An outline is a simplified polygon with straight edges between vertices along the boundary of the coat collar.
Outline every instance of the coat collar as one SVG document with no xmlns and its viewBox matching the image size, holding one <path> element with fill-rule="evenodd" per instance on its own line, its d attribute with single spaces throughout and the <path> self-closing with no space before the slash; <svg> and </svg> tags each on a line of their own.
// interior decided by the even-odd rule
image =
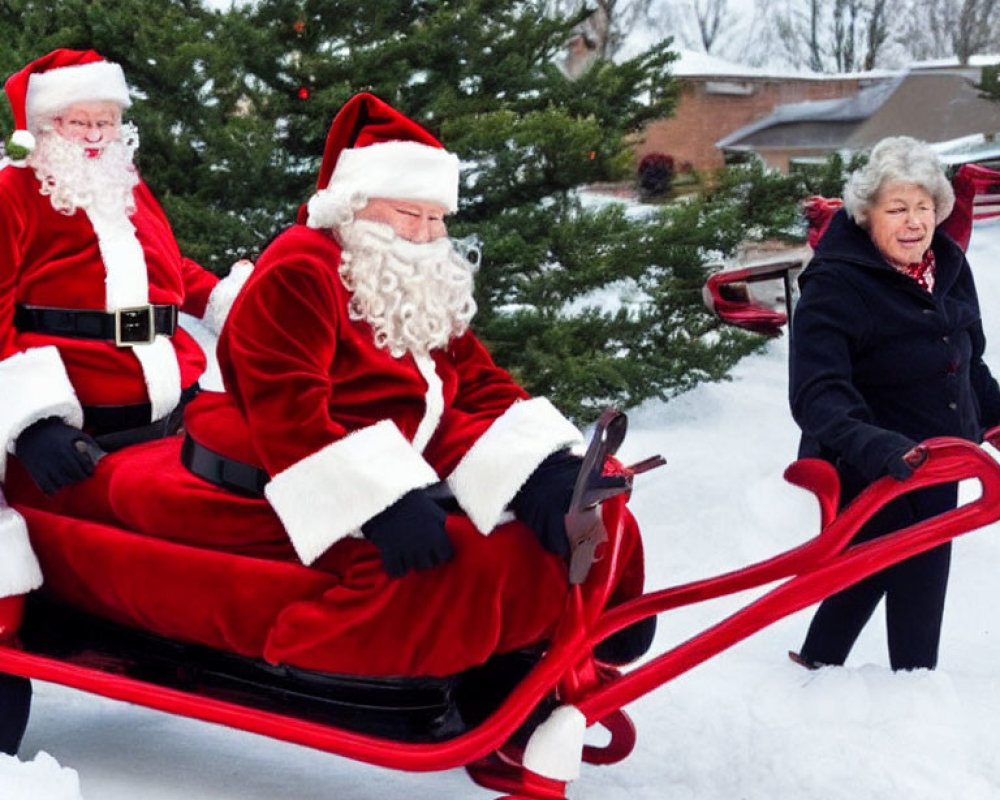
<svg viewBox="0 0 1000 800">
<path fill-rule="evenodd" d="M 846 262 L 868 270 L 887 275 L 891 274 L 903 277 L 919 291 L 923 291 L 910 279 L 900 273 L 887 263 L 876 248 L 868 233 L 851 219 L 843 208 L 835 213 L 827 230 L 817 245 L 812 263 L 831 262 Z M 963 251 L 948 237 L 937 229 L 934 235 L 931 246 L 936 259 L 935 295 L 949 290 L 957 278 L 965 260 Z"/>
</svg>

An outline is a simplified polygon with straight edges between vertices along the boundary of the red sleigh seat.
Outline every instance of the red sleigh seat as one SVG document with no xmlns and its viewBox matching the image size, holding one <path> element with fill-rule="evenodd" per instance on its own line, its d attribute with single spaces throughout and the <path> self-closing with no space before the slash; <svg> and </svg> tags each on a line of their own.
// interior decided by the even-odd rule
<svg viewBox="0 0 1000 800">
<path fill-rule="evenodd" d="M 294 603 L 314 599 L 336 582 L 336 576 L 287 561 L 225 553 L 131 533 L 107 524 L 76 519 L 22 505 L 17 508 L 23 514 L 31 532 L 31 540 L 45 576 L 44 592 L 50 597 L 94 615 L 182 641 L 195 642 L 250 656 L 260 656 L 282 610 Z"/>
</svg>

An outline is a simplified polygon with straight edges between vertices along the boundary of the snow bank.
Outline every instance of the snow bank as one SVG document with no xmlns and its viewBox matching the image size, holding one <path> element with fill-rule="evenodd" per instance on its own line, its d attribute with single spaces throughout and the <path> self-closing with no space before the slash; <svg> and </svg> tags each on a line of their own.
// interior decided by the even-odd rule
<svg viewBox="0 0 1000 800">
<path fill-rule="evenodd" d="M 0 754 L 0 796 L 5 800 L 82 800 L 78 775 L 75 770 L 63 767 L 48 753 L 41 751 L 31 761 L 23 762 L 13 757 Z"/>
</svg>

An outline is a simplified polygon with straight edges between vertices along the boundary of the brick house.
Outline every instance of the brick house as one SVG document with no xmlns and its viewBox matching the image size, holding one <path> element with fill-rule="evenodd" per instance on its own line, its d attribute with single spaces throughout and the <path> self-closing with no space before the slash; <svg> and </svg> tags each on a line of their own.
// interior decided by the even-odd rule
<svg viewBox="0 0 1000 800">
<path fill-rule="evenodd" d="M 715 145 L 730 158 L 756 152 L 770 166 L 786 171 L 793 161 L 821 159 L 834 152 L 854 152 L 868 149 L 887 135 L 908 135 L 937 145 L 946 162 L 950 144 L 960 142 L 965 149 L 970 139 L 978 137 L 987 149 L 1000 139 L 1000 104 L 983 98 L 975 86 L 981 79 L 981 67 L 954 68 L 915 68 L 882 82 L 861 88 L 852 96 L 834 100 L 779 105 L 768 114 L 721 138 Z"/>
<path fill-rule="evenodd" d="M 781 74 L 730 63 L 704 54 L 683 51 L 673 70 L 681 89 L 675 113 L 672 117 L 649 123 L 635 142 L 636 161 L 652 151 L 671 155 L 677 164 L 690 163 L 695 170 L 707 171 L 724 165 L 724 154 L 715 144 L 735 131 L 769 114 L 778 106 L 806 101 L 821 101 L 854 96 L 864 87 L 882 82 L 886 77 L 871 74 L 846 76 L 796 75 Z"/>
</svg>

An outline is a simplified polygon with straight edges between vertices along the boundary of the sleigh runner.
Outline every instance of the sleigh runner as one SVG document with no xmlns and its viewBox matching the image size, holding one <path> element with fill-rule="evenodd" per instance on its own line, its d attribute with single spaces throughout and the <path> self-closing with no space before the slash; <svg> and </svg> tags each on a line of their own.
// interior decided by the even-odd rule
<svg viewBox="0 0 1000 800">
<path fill-rule="evenodd" d="M 410 771 L 432 771 L 464 766 L 473 780 L 510 798 L 564 798 L 568 783 L 578 778 L 581 764 L 611 764 L 625 759 L 632 750 L 636 733 L 623 707 L 766 626 L 892 564 L 1000 519 L 1000 467 L 983 449 L 963 440 L 943 438 L 926 441 L 912 455 L 920 464 L 907 482 L 882 477 L 838 515 L 839 487 L 831 465 L 811 458 L 793 463 L 785 478 L 815 495 L 821 510 L 821 532 L 804 545 L 733 572 L 653 592 L 605 610 L 626 518 L 625 497 L 635 470 L 623 470 L 619 489 L 590 490 L 588 484 L 624 436 L 624 415 L 610 414 L 598 427 L 568 525 L 578 553 L 561 620 L 551 639 L 533 648 L 496 656 L 482 667 L 442 678 L 343 676 L 279 665 L 146 632 L 95 612 L 100 588 L 81 586 L 65 556 L 67 542 L 126 561 L 149 579 L 183 569 L 189 581 L 215 586 L 220 601 L 204 617 L 240 616 L 240 604 L 217 589 L 261 584 L 285 599 L 316 590 L 316 575 L 305 567 L 270 560 L 206 551 L 77 520 L 54 520 L 50 513 L 22 506 L 46 577 L 46 586 L 26 603 L 23 596 L 0 600 L 0 671 L 47 681 L 173 713 L 251 731 L 372 764 Z M 776 582 L 784 581 L 728 618 L 624 673 L 595 658 L 595 647 L 618 632 L 668 610 Z M 957 480 L 974 480 L 981 486 L 981 495 L 967 505 L 863 545 L 847 546 L 860 527 L 891 500 L 916 489 Z M 585 730 L 595 724 L 610 731 L 610 740 L 603 748 L 584 744 Z"/>
</svg>

